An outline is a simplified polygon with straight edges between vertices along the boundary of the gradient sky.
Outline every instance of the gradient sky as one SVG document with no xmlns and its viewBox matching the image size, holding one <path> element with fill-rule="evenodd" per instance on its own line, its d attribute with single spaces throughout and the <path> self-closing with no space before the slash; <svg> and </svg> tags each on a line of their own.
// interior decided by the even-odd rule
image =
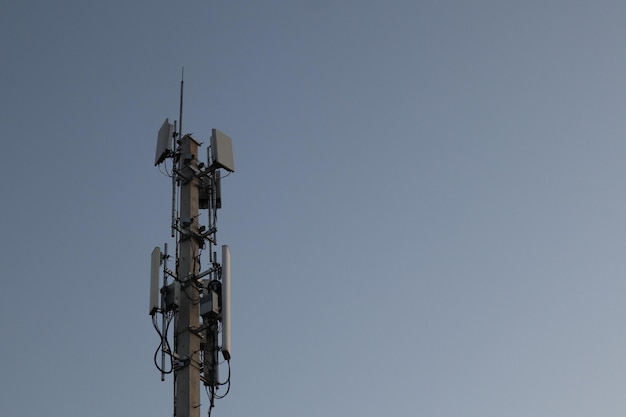
<svg viewBox="0 0 626 417">
<path fill-rule="evenodd" d="M 185 67 L 185 130 L 206 144 L 213 127 L 232 136 L 237 172 L 224 180 L 218 241 L 231 246 L 233 282 L 232 390 L 213 412 L 214 417 L 424 416 L 433 417 L 623 417 L 626 412 L 626 189 L 626 1 L 364 1 L 70 1 L 0 1 L 2 151 L 0 155 L 0 257 L 4 284 L 0 296 L 0 415 L 20 417 L 172 416 L 172 379 L 162 382 L 151 358 L 159 342 L 148 315 L 149 256 L 153 248 L 169 240 L 170 182 L 153 165 L 156 134 L 164 118 L 177 119 L 181 65 Z"/>
</svg>

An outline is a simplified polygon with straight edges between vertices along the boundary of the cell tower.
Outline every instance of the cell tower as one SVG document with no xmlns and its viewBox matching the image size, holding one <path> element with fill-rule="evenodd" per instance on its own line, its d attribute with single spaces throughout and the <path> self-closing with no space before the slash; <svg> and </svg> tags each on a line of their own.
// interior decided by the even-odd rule
<svg viewBox="0 0 626 417">
<path fill-rule="evenodd" d="M 183 80 L 181 80 L 179 123 L 171 124 L 167 118 L 158 132 L 155 165 L 172 180 L 171 235 L 175 242 L 174 264 L 171 268 L 168 264 L 172 256 L 168 251 L 168 243 L 154 249 L 151 256 L 150 296 L 149 309 L 153 324 L 160 338 L 160 343 L 154 355 L 154 362 L 164 382 L 166 374 L 173 374 L 174 394 L 174 417 L 199 417 L 201 408 L 200 389 L 203 384 L 209 400 L 208 411 L 209 417 L 216 400 L 228 395 L 230 387 L 230 248 L 226 245 L 221 246 L 221 264 L 217 255 L 217 212 L 221 207 L 221 179 L 235 171 L 231 138 L 216 129 L 212 129 L 206 163 L 199 160 L 198 152 L 201 144 L 189 134 L 182 135 L 183 95 Z M 201 253 L 208 250 L 209 260 L 206 269 L 202 270 Z M 202 211 L 207 213 L 205 223 L 200 218 Z M 226 368 L 225 377 L 220 376 L 220 368 Z M 222 177 L 223 170 L 229 173 Z"/>
</svg>

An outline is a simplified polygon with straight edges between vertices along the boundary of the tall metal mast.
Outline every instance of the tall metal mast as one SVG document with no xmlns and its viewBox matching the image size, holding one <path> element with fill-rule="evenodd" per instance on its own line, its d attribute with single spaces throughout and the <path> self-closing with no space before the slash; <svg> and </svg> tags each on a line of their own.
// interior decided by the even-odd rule
<svg viewBox="0 0 626 417">
<path fill-rule="evenodd" d="M 206 387 L 209 395 L 208 412 L 210 416 L 215 399 L 222 398 L 228 393 L 230 385 L 230 251 L 227 245 L 222 246 L 222 263 L 218 263 L 216 254 L 211 250 L 217 243 L 216 213 L 221 206 L 220 170 L 234 172 L 231 139 L 217 129 L 212 130 L 207 163 L 200 162 L 199 153 L 200 144 L 189 134 L 182 136 L 183 82 L 181 78 L 180 111 L 177 129 L 166 120 L 159 131 L 155 165 L 159 165 L 169 158 L 173 160 L 172 173 L 172 234 L 177 236 L 175 271 L 167 269 L 167 243 L 163 255 L 158 247 L 152 252 L 150 311 L 154 325 L 162 340 L 155 354 L 155 364 L 161 372 L 162 378 L 169 373 L 174 373 L 174 417 L 199 417 L 201 408 L 200 391 L 202 382 Z M 208 244 L 210 254 L 209 269 L 201 272 L 200 251 Z M 219 352 L 229 366 L 226 378 L 220 378 L 219 371 Z M 208 227 L 200 224 L 200 210 L 208 209 L 209 219 Z M 159 365 L 157 357 L 160 350 L 162 358 L 169 356 L 171 366 L 166 369 L 164 358 Z M 174 322 L 172 351 L 169 342 L 169 323 Z M 159 288 L 159 265 L 163 265 L 163 285 Z M 179 198 L 178 216 L 174 213 L 177 191 Z M 164 315 L 160 329 L 155 314 Z M 226 388 L 225 394 L 218 395 L 219 388 Z"/>
</svg>

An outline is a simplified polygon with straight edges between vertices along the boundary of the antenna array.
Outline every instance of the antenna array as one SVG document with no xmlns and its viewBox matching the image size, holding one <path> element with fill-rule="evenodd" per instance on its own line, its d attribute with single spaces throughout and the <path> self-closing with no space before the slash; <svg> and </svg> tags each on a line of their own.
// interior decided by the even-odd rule
<svg viewBox="0 0 626 417">
<path fill-rule="evenodd" d="M 159 246 L 153 250 L 151 257 L 150 296 L 149 313 L 161 341 L 154 355 L 154 362 L 161 374 L 161 381 L 168 374 L 174 374 L 174 417 L 198 417 L 200 408 L 200 382 L 204 385 L 209 398 L 209 416 L 216 400 L 228 394 L 230 386 L 230 248 L 222 244 L 221 263 L 217 256 L 217 212 L 222 207 L 221 188 L 222 171 L 234 172 L 234 165 L 231 138 L 216 129 L 212 130 L 206 163 L 198 160 L 198 150 L 201 145 L 190 134 L 182 136 L 183 82 L 181 78 L 180 110 L 179 121 L 171 125 L 167 118 L 158 132 L 155 165 L 165 164 L 165 172 L 172 180 L 171 237 L 175 238 L 175 265 L 171 270 L 168 266 L 170 256 L 166 242 L 162 252 Z M 209 251 L 208 267 L 202 271 L 200 254 L 205 250 Z M 200 209 L 207 212 L 207 224 L 201 224 Z M 220 364 L 225 364 L 227 369 L 226 377 L 220 377 Z M 221 395 L 218 391 L 224 388 L 225 392 Z M 168 160 L 172 164 L 168 170 Z M 172 321 L 175 327 L 170 330 Z"/>
</svg>

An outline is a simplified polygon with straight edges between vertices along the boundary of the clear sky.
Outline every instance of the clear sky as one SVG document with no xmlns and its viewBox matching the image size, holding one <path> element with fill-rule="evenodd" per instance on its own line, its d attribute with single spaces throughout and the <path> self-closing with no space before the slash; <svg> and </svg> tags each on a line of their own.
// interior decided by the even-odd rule
<svg viewBox="0 0 626 417">
<path fill-rule="evenodd" d="M 169 240 L 170 182 L 153 165 L 156 132 L 165 118 L 177 119 L 181 65 L 185 67 L 185 130 L 206 144 L 213 127 L 232 136 L 237 172 L 224 180 L 218 241 L 231 246 L 233 282 L 232 390 L 213 412 L 214 417 L 424 416 L 433 417 L 623 417 L 626 409 L 626 53 L 626 1 L 433 1 L 298 0 L 290 1 L 68 1 L 0 1 L 0 118 L 3 128 L 0 161 L 0 255 L 3 283 L 0 299 L 0 415 L 20 417 L 171 416 L 172 381 L 161 382 L 151 357 L 159 342 L 148 315 L 149 256 L 153 248 Z"/>
</svg>

